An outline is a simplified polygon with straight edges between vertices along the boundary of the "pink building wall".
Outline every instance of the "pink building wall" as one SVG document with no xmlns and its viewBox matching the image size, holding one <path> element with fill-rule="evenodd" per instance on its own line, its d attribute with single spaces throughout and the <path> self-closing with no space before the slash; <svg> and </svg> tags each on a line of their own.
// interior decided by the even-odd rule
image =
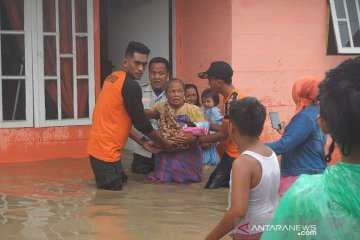
<svg viewBox="0 0 360 240">
<path fill-rule="evenodd" d="M 197 79 L 197 73 L 207 69 L 211 61 L 222 60 L 229 62 L 234 68 L 234 84 L 241 89 L 248 95 L 257 97 L 267 106 L 268 110 L 278 111 L 282 120 L 289 120 L 294 112 L 294 107 L 291 97 L 291 87 L 295 80 L 305 75 L 312 75 L 323 77 L 325 71 L 351 56 L 326 56 L 326 49 L 327 39 L 326 35 L 327 17 L 328 12 L 326 0 L 305 0 L 301 1 L 281 0 L 176 0 L 176 76 L 188 82 L 196 83 L 201 90 L 207 87 L 207 81 Z M 0 162 L 30 161 L 61 157 L 86 157 L 86 145 L 89 126 L 74 126 L 70 127 L 7 129 L 0 129 Z M 95 56 L 96 93 L 100 91 L 100 60 L 99 0 L 94 0 Z M 269 127 L 271 123 L 267 122 L 262 139 L 267 140 L 278 139 L 279 135 Z"/>
<path fill-rule="evenodd" d="M 194 83 L 202 89 L 207 87 L 207 80 L 198 80 L 197 73 L 205 70 L 209 67 L 209 63 L 220 59 L 231 63 L 232 51 L 232 47 L 231 43 L 232 39 L 231 11 L 232 3 L 230 0 L 176 0 L 176 76 L 184 81 Z"/>
<path fill-rule="evenodd" d="M 234 69 L 234 81 L 247 95 L 256 97 L 262 101 L 269 111 L 279 111 L 280 118 L 288 122 L 294 113 L 294 105 L 291 94 L 293 83 L 303 76 L 310 75 L 323 78 L 326 71 L 351 56 L 326 56 L 327 40 L 327 0 L 306 0 L 300 1 L 278 0 L 271 1 L 265 0 L 234 0 L 232 8 L 232 65 Z M 265 140 L 276 139 L 280 137 L 270 126 L 269 120 L 263 135 Z"/>
<path fill-rule="evenodd" d="M 233 83 L 247 95 L 258 97 L 266 107 L 268 111 L 278 111 L 282 121 L 288 122 L 294 114 L 294 105 L 291 95 L 292 86 L 295 81 L 305 75 L 311 75 L 322 78 L 326 70 L 335 66 L 344 60 L 353 56 L 330 56 L 326 55 L 327 42 L 328 6 L 326 0 L 306 0 L 300 1 L 278 0 L 187 0 L 176 0 L 177 39 L 177 56 L 178 76 L 186 81 L 196 82 L 201 90 L 207 86 L 207 82 L 196 80 L 197 72 L 207 69 L 211 61 L 218 60 L 224 60 L 230 63 L 234 70 Z M 279 139 L 280 135 L 272 129 L 268 117 L 261 140 L 267 141 Z"/>
</svg>

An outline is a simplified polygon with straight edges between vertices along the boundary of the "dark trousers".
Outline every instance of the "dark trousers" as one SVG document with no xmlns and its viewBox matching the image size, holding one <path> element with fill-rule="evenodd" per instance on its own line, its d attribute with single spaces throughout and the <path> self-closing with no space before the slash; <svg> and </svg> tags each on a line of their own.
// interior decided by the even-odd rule
<svg viewBox="0 0 360 240">
<path fill-rule="evenodd" d="M 154 171 L 155 165 L 155 157 L 153 153 L 151 158 L 150 158 L 134 153 L 133 154 L 132 168 L 131 169 L 133 173 L 142 174 L 147 174 L 153 171 Z"/>
<path fill-rule="evenodd" d="M 235 158 L 230 157 L 227 153 L 224 153 L 221 158 L 221 159 L 219 163 L 211 174 L 205 186 L 205 188 L 212 189 L 223 187 L 229 187 L 230 175 L 232 167 L 233 162 Z"/>
<path fill-rule="evenodd" d="M 127 181 L 127 177 L 124 171 L 123 170 L 122 165 L 120 160 L 116 162 L 108 162 L 102 161 L 92 156 L 89 156 L 90 161 L 91 165 L 95 178 L 96 184 L 98 188 L 107 190 L 118 191 L 122 190 L 122 185 Z"/>
</svg>

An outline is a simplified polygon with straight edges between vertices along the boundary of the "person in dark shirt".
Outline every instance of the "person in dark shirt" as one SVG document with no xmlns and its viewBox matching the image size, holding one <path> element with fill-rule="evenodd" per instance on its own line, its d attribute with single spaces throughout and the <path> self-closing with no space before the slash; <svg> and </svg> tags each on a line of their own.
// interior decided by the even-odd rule
<svg viewBox="0 0 360 240">
<path fill-rule="evenodd" d="M 128 138 L 129 137 L 149 151 L 154 152 L 160 151 L 152 143 L 140 137 L 136 132 L 131 130 L 132 125 L 138 130 L 149 138 L 159 146 L 168 151 L 174 150 L 173 144 L 169 141 L 163 140 L 154 130 L 150 122 L 145 115 L 144 108 L 142 102 L 142 94 L 141 89 L 137 81 L 141 78 L 146 68 L 150 51 L 144 44 L 132 41 L 128 44 L 123 61 L 123 66 L 126 71 L 118 71 L 114 72 L 106 78 L 102 89 L 97 99 L 93 114 L 92 124 L 87 147 L 91 165 L 95 178 L 97 187 L 102 189 L 118 191 L 122 190 L 123 183 L 127 181 L 127 177 L 123 170 L 120 159 L 124 148 Z"/>
</svg>

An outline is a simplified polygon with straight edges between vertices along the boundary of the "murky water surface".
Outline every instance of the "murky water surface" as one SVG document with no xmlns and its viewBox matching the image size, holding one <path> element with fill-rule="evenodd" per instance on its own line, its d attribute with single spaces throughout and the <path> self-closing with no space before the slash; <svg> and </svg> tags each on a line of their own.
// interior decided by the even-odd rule
<svg viewBox="0 0 360 240">
<path fill-rule="evenodd" d="M 97 239 L 101 240 L 124 239 L 165 239 L 180 240 L 203 239 L 206 234 L 223 215 L 226 208 L 228 189 L 207 190 L 202 188 L 205 182 L 196 184 L 185 185 L 153 183 L 146 180 L 146 176 L 130 173 L 131 153 L 126 153 L 123 159 L 124 167 L 129 179 L 122 192 L 113 192 L 96 189 L 88 159 L 59 159 L 28 163 L 0 164 L 0 240 L 32 239 L 37 240 L 54 239 Z M 207 166 L 204 170 L 204 180 L 208 177 L 213 168 Z"/>
</svg>

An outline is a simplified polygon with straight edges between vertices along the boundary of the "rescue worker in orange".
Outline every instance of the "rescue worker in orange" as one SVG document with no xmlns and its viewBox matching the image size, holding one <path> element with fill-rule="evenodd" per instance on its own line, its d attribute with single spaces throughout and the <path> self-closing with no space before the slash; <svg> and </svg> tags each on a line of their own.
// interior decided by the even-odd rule
<svg viewBox="0 0 360 240">
<path fill-rule="evenodd" d="M 122 190 L 123 183 L 127 182 L 127 177 L 122 167 L 121 160 L 121 155 L 128 138 L 129 137 L 149 151 L 155 153 L 161 150 L 152 143 L 155 143 L 168 151 L 174 150 L 172 142 L 163 140 L 153 128 L 150 122 L 146 117 L 142 102 L 142 92 L 137 80 L 141 79 L 148 63 L 148 57 L 150 50 L 142 43 L 133 41 L 128 44 L 123 61 L 123 66 L 126 71 L 117 71 L 108 76 L 104 82 L 102 89 L 97 99 L 93 113 L 92 128 L 91 127 L 87 148 L 97 187 L 103 189 L 117 191 Z M 141 138 L 135 131 L 131 131 L 132 125 L 138 130 L 153 141 L 149 141 L 145 138 Z"/>
<path fill-rule="evenodd" d="M 208 83 L 211 89 L 223 96 L 224 106 L 224 119 L 221 125 L 213 124 L 209 125 L 211 130 L 215 131 L 215 133 L 206 136 L 196 137 L 190 135 L 175 137 L 175 141 L 179 142 L 190 143 L 195 142 L 198 144 L 218 142 L 221 141 L 218 147 L 218 152 L 221 159 L 219 163 L 210 176 L 205 186 L 208 189 L 213 189 L 223 187 L 229 187 L 230 175 L 233 162 L 240 154 L 240 152 L 235 143 L 229 135 L 228 133 L 229 119 L 229 110 L 231 102 L 244 98 L 245 94 L 232 84 L 233 69 L 229 64 L 223 61 L 216 61 L 211 63 L 209 69 L 205 72 L 198 73 L 199 78 L 204 79 L 208 79 Z"/>
</svg>

